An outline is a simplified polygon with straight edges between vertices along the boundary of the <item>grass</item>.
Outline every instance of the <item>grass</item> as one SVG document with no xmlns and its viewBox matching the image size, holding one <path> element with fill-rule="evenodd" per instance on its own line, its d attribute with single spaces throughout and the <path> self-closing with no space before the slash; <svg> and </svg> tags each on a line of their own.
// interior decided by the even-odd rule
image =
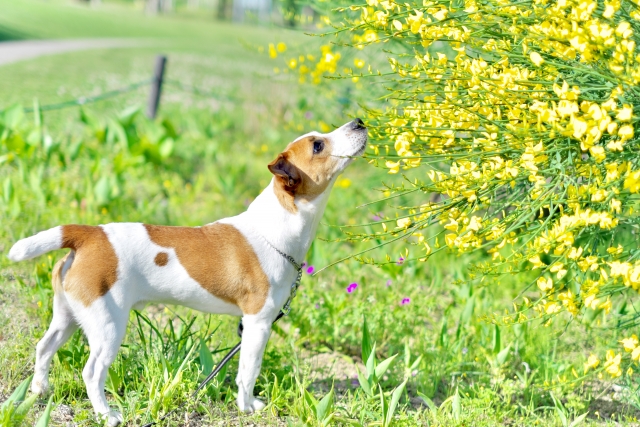
<svg viewBox="0 0 640 427">
<path fill-rule="evenodd" d="M 582 364 L 589 353 L 611 347 L 618 335 L 578 325 L 525 323 L 509 329 L 483 321 L 482 316 L 505 309 L 519 289 L 517 276 L 501 285 L 481 287 L 464 283 L 470 262 L 484 258 L 483 253 L 460 258 L 444 252 L 425 264 L 390 264 L 381 269 L 346 261 L 316 276 L 306 275 L 290 316 L 274 328 L 256 391 L 271 404 L 262 414 L 240 415 L 234 403 L 236 360 L 195 403 L 164 425 L 255 425 L 474 425 L 606 425 L 637 424 L 638 399 L 623 381 L 613 382 L 593 376 L 582 379 Z M 147 18 L 113 4 L 96 11 L 65 3 L 15 2 L 0 0 L 0 27 L 25 37 L 100 37 L 116 35 L 109 23 L 121 22 L 117 35 L 148 37 L 182 34 L 181 40 L 160 41 L 170 56 L 169 77 L 220 94 L 215 97 L 201 97 L 167 86 L 160 118 L 152 122 L 124 107 L 145 101 L 144 90 L 87 107 L 81 117 L 77 108 L 44 114 L 43 125 L 11 108 L 3 113 L 0 141 L 1 168 L 0 247 L 5 254 L 16 239 L 62 223 L 98 224 L 114 221 L 139 221 L 164 224 L 198 225 L 241 212 L 271 178 L 265 166 L 293 138 L 313 125 L 301 115 L 306 112 L 337 125 L 346 120 L 346 113 L 331 105 L 307 111 L 312 92 L 301 93 L 289 80 L 266 78 L 273 66 L 265 56 L 242 48 L 238 33 L 250 44 L 281 38 L 277 30 L 170 18 Z M 155 306 L 131 315 L 128 335 L 108 378 L 108 395 L 113 406 L 121 408 L 130 426 L 143 424 L 186 400 L 201 378 L 235 341 L 235 319 L 201 314 L 179 307 Z M 15 102 L 30 104 L 35 95 L 45 104 L 115 88 L 148 77 L 156 48 L 150 46 L 62 54 L 0 67 L 1 109 Z M 62 250 L 29 262 L 11 265 L 5 257 L 0 258 L 0 394 L 3 400 L 32 372 L 35 345 L 51 318 L 50 269 Z M 393 206 L 375 205 L 362 210 L 355 207 L 377 197 L 380 182 L 389 178 L 360 160 L 347 171 L 332 195 L 318 237 L 306 260 L 317 268 L 369 246 L 331 241 L 342 236 L 335 224 L 364 223 L 380 210 L 392 216 Z M 55 357 L 51 377 L 54 404 L 51 425 L 95 425 L 80 373 L 88 355 L 84 338 L 78 332 Z M 385 372 L 373 377 L 374 367 L 397 354 Z M 47 403 L 43 400 L 26 422 L 34 421 Z M 395 259 L 402 253 L 399 245 L 388 249 Z M 354 292 L 345 291 L 350 283 L 359 283 Z M 392 412 L 394 393 L 399 400 Z"/>
</svg>

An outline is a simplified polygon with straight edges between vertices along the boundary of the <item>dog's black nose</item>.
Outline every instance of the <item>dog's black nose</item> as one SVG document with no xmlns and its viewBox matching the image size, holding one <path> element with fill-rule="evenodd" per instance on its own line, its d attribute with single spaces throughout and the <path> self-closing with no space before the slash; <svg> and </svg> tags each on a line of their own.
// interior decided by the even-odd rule
<svg viewBox="0 0 640 427">
<path fill-rule="evenodd" d="M 359 130 L 366 129 L 363 122 L 360 118 L 356 118 L 352 123 L 351 126 L 352 130 Z"/>
</svg>

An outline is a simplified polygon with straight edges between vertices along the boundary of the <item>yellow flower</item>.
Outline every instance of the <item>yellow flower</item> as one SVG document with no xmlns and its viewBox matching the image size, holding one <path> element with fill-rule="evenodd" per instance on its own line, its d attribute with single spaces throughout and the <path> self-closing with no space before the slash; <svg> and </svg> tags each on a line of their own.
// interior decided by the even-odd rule
<svg viewBox="0 0 640 427">
<path fill-rule="evenodd" d="M 614 198 L 612 198 L 610 202 L 611 207 L 611 211 L 615 213 L 620 213 L 621 211 L 621 201 Z"/>
<path fill-rule="evenodd" d="M 443 227 L 446 229 L 453 232 L 457 232 L 459 227 L 458 223 L 455 219 L 451 218 L 449 223 Z"/>
<path fill-rule="evenodd" d="M 277 52 L 275 47 L 273 44 L 269 44 L 269 54 L 271 58 L 276 58 L 277 56 Z"/>
<path fill-rule="evenodd" d="M 400 228 L 406 228 L 410 226 L 412 222 L 410 218 L 402 218 L 397 220 L 397 227 Z"/>
<path fill-rule="evenodd" d="M 338 183 L 339 187 L 343 188 L 347 188 L 351 186 L 351 180 L 347 178 L 342 178 Z"/>
<path fill-rule="evenodd" d="M 620 120 L 621 121 L 630 121 L 632 118 L 633 113 L 633 109 L 631 105 L 627 104 L 625 104 L 622 109 L 619 110 L 617 114 L 616 119 Z"/>
<path fill-rule="evenodd" d="M 598 306 L 598 308 L 603 309 L 606 315 L 607 314 L 610 312 L 610 311 L 612 307 L 612 303 L 610 299 L 607 299 L 607 300 Z"/>
<path fill-rule="evenodd" d="M 278 43 L 276 47 L 278 51 L 278 52 L 282 53 L 286 51 L 287 48 L 285 43 L 281 42 L 279 43 Z"/>
<path fill-rule="evenodd" d="M 602 162 L 606 157 L 605 151 L 603 147 L 601 146 L 594 146 L 589 149 L 590 153 L 598 163 Z"/>
<path fill-rule="evenodd" d="M 586 373 L 589 369 L 594 369 L 598 366 L 600 362 L 597 356 L 593 354 L 591 354 L 588 358 L 586 363 L 584 365 L 584 369 Z"/>
<path fill-rule="evenodd" d="M 622 339 L 620 342 L 623 346 L 626 352 L 631 352 L 637 347 L 639 343 L 638 338 L 634 333 L 631 337 Z"/>
<path fill-rule="evenodd" d="M 606 360 L 604 365 L 605 371 L 613 377 L 618 377 L 622 375 L 622 372 L 620 367 L 621 359 L 621 354 L 615 354 L 613 350 L 608 350 L 606 354 Z"/>
<path fill-rule="evenodd" d="M 630 125 L 623 125 L 618 131 L 618 137 L 619 135 L 623 142 L 624 141 L 631 139 L 633 137 L 634 133 L 633 127 Z"/>
<path fill-rule="evenodd" d="M 550 278 L 546 279 L 543 277 L 539 277 L 537 281 L 537 284 L 541 291 L 545 292 L 551 290 L 553 287 L 553 280 Z"/>
<path fill-rule="evenodd" d="M 355 67 L 359 68 L 363 68 L 365 64 L 365 61 L 361 59 L 356 58 L 355 57 L 354 62 Z"/>
<path fill-rule="evenodd" d="M 535 269 L 540 268 L 546 266 L 541 260 L 539 255 L 536 255 L 533 257 L 527 260 L 533 264 L 533 269 Z"/>
<path fill-rule="evenodd" d="M 640 189 L 640 169 L 639 171 L 635 171 L 631 173 L 625 178 L 624 185 L 624 189 L 628 189 L 632 193 L 637 193 Z"/>
<path fill-rule="evenodd" d="M 541 66 L 544 61 L 544 60 L 541 55 L 537 52 L 531 52 L 530 54 L 530 58 L 533 63 L 537 66 Z"/>
<path fill-rule="evenodd" d="M 386 160 L 385 165 L 389 170 L 388 174 L 397 174 L 399 171 L 400 164 L 399 160 L 398 162 L 387 161 Z"/>
<path fill-rule="evenodd" d="M 448 14 L 448 10 L 444 8 L 443 8 L 432 14 L 434 18 L 438 20 L 439 21 L 441 21 L 446 18 Z"/>
</svg>

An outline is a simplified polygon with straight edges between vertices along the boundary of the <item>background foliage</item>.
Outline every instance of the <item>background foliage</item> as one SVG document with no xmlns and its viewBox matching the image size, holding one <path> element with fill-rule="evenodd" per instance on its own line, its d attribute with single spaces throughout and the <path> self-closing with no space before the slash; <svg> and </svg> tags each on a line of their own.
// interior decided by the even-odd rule
<svg viewBox="0 0 640 427">
<path fill-rule="evenodd" d="M 599 367 L 615 378 L 626 374 L 632 382 L 640 355 L 637 334 L 640 263 L 637 245 L 638 140 L 635 134 L 640 55 L 637 46 L 640 12 L 632 1 L 530 1 L 514 3 L 494 1 L 433 1 L 417 3 L 369 0 L 365 6 L 334 3 L 327 19 L 334 27 L 322 35 L 335 37 L 331 44 L 322 46 L 315 66 L 298 65 L 293 58 L 287 64 L 304 80 L 321 83 L 321 76 L 367 83 L 367 93 L 358 97 L 373 129 L 371 163 L 386 168 L 391 175 L 402 174 L 402 179 L 389 180 L 384 196 L 395 211 L 360 232 L 348 230 L 351 240 L 373 240 L 381 244 L 402 239 L 413 248 L 401 257 L 428 263 L 431 255 L 444 249 L 459 252 L 481 251 L 491 256 L 476 263 L 466 278 L 480 286 L 497 286 L 505 275 L 515 275 L 522 283 L 516 304 L 509 311 L 491 316 L 490 321 L 503 324 L 522 323 L 537 317 L 547 324 L 557 316 L 601 328 L 612 327 L 628 331 L 619 349 L 591 355 L 584 371 Z M 397 203 L 400 195 L 408 196 L 407 203 Z M 373 258 L 359 258 L 367 263 L 380 263 Z"/>
<path fill-rule="evenodd" d="M 95 10 L 67 2 L 2 1 L 5 33 L 33 37 L 106 36 L 118 24 L 125 36 L 178 34 L 181 38 L 152 40 L 156 45 L 61 54 L 0 67 L 0 86 L 3 93 L 0 141 L 1 222 L 0 245 L 6 253 L 14 240 L 58 224 L 130 221 L 195 226 L 240 212 L 271 179 L 265 165 L 294 137 L 311 129 L 328 130 L 363 112 L 356 102 L 385 94 L 385 83 L 371 84 L 364 77 L 317 86 L 297 87 L 301 64 L 315 71 L 320 83 L 327 74 L 385 65 L 385 51 L 367 54 L 331 45 L 317 52 L 296 32 L 213 23 L 184 16 L 147 18 L 125 5 L 109 4 Z M 612 316 L 600 312 L 593 323 L 540 325 L 545 319 L 510 325 L 487 322 L 483 317 L 505 309 L 522 288 L 521 277 L 503 276 L 500 286 L 478 286 L 469 280 L 468 265 L 492 259 L 482 251 L 461 254 L 435 249 L 427 263 L 413 262 L 414 248 L 398 240 L 386 248 L 393 261 L 376 267 L 348 261 L 313 276 L 306 274 L 291 314 L 272 334 L 257 392 L 271 404 L 263 414 L 239 415 L 235 403 L 234 363 L 190 409 L 167 425 L 209 424 L 308 425 L 494 425 L 507 422 L 518 425 L 618 424 L 635 422 L 639 403 L 631 376 L 610 377 L 598 366 L 595 374 L 584 377 L 584 365 L 591 353 L 601 355 L 628 334 L 609 328 Z M 211 370 L 223 350 L 235 343 L 235 319 L 203 315 L 181 308 L 159 306 L 132 315 L 126 341 L 108 376 L 110 404 L 121 409 L 131 426 L 148 422 L 187 398 L 197 382 Z M 33 364 L 34 348 L 51 318 L 50 268 L 62 252 L 17 265 L 0 259 L 0 394 L 3 400 L 28 377 Z M 401 192 L 389 201 L 367 204 L 400 184 L 398 179 L 359 160 L 346 173 L 334 190 L 317 239 L 306 260 L 315 270 L 370 247 L 382 225 L 364 226 L 372 241 L 344 241 L 340 226 L 386 221 L 390 230 L 396 228 L 395 208 L 412 205 L 413 193 Z M 55 358 L 52 371 L 53 399 L 52 424 L 95 425 L 80 373 L 89 353 L 83 336 L 78 332 Z M 121 87 L 149 77 L 153 56 L 160 47 L 169 54 L 169 79 L 182 85 L 166 85 L 160 118 L 151 122 L 139 112 L 146 93 L 142 90 L 89 106 L 39 114 L 34 97 L 44 104 Z M 46 406 L 43 400 L 26 417 L 32 425 Z M 255 51 L 266 40 L 286 40 L 286 44 Z M 283 61 L 274 77 L 272 56 Z M 422 168 L 403 171 L 421 177 Z M 36 111 L 30 114 L 14 102 Z M 31 20 L 16 19 L 27 12 Z M 350 11 L 354 20 L 362 11 Z"/>
</svg>

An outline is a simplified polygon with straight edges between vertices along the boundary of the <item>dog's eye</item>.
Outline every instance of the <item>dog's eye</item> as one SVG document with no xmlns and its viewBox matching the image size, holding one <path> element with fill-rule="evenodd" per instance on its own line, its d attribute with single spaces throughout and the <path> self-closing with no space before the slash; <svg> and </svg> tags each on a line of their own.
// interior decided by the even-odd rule
<svg viewBox="0 0 640 427">
<path fill-rule="evenodd" d="M 316 154 L 320 153 L 324 148 L 324 142 L 321 140 L 315 140 L 313 144 L 313 153 Z"/>
</svg>

